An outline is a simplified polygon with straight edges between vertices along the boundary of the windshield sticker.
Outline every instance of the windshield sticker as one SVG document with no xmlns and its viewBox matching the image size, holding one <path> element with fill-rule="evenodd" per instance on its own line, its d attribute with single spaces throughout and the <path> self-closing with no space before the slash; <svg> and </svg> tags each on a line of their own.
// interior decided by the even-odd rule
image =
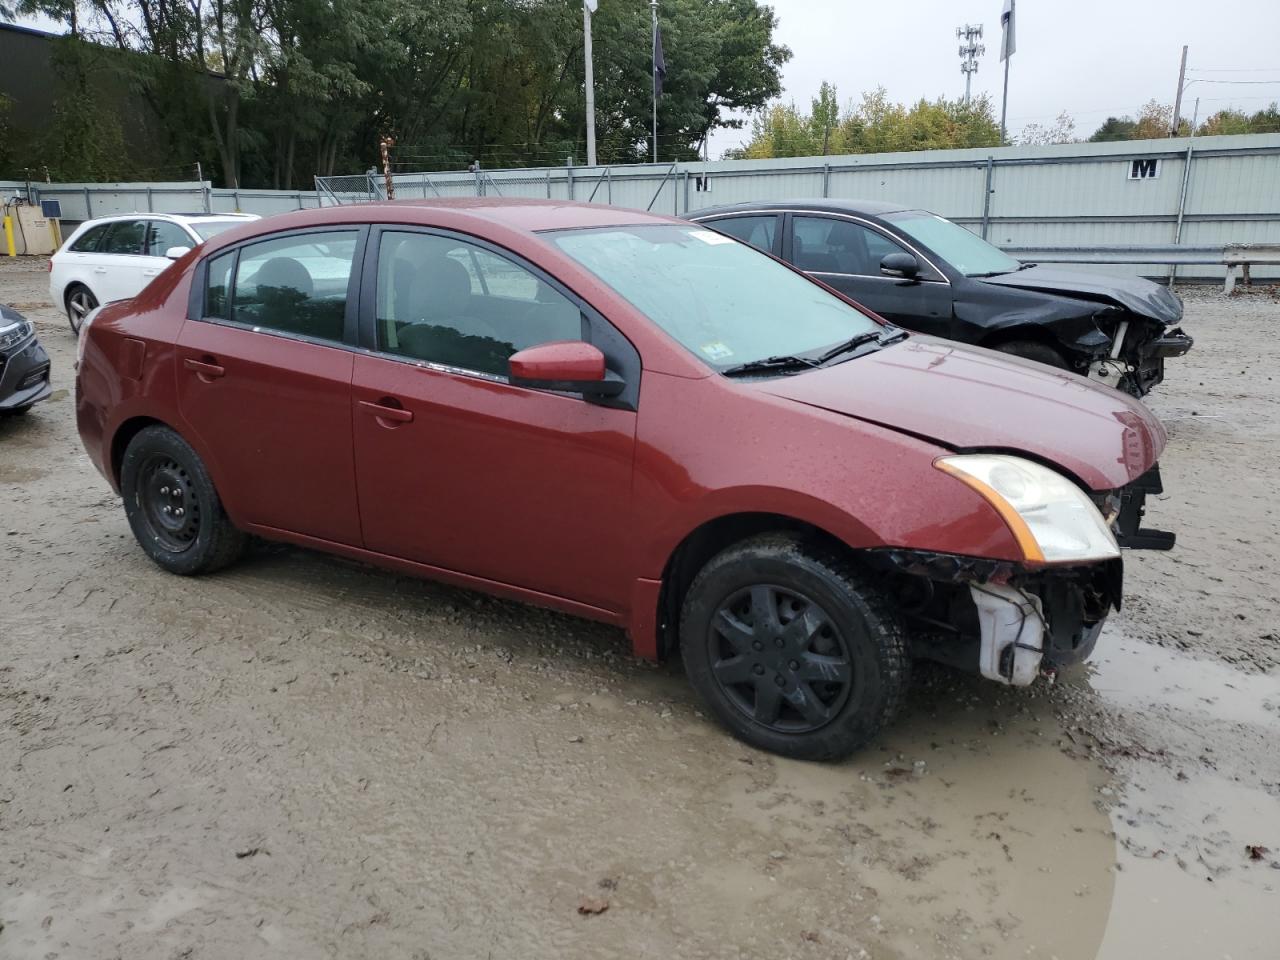
<svg viewBox="0 0 1280 960">
<path fill-rule="evenodd" d="M 730 244 L 736 242 L 731 238 L 709 230 L 694 230 L 689 233 L 690 236 L 696 238 L 709 245 Z"/>
<path fill-rule="evenodd" d="M 713 342 L 700 347 L 701 352 L 709 359 L 717 362 L 729 359 L 733 357 L 733 352 L 728 346 L 721 342 Z"/>
</svg>

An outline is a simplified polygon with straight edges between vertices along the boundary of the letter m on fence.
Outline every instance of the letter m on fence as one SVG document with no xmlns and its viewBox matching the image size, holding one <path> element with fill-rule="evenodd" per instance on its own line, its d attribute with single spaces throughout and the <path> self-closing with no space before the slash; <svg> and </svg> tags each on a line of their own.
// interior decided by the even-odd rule
<svg viewBox="0 0 1280 960">
<path fill-rule="evenodd" d="M 1144 158 L 1131 160 L 1128 175 L 1129 180 L 1157 179 L 1160 174 L 1161 161 L 1156 158 Z"/>
</svg>

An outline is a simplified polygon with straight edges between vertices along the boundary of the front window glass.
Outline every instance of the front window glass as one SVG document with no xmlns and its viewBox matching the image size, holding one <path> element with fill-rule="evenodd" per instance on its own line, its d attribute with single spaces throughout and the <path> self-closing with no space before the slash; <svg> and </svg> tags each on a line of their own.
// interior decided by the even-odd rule
<svg viewBox="0 0 1280 960">
<path fill-rule="evenodd" d="M 252 244 L 241 249 L 235 278 L 230 314 L 233 321 L 276 331 L 333 341 L 343 341 L 348 288 L 357 240 L 356 231 L 336 231 L 284 237 Z"/>
<path fill-rule="evenodd" d="M 887 215 L 883 218 L 936 253 L 960 273 L 970 277 L 992 276 L 1016 271 L 1022 265 L 1018 261 L 963 227 L 938 216 L 922 211 L 908 211 Z"/>
<path fill-rule="evenodd" d="M 874 231 L 858 223 L 837 218 L 796 215 L 793 219 L 793 262 L 801 269 L 811 272 L 874 276 L 880 275 L 880 262 L 884 255 L 895 252 L 904 252 L 901 247 Z"/>
<path fill-rule="evenodd" d="M 182 247 L 191 248 L 194 244 L 189 235 L 177 225 L 168 221 L 150 221 L 147 226 L 147 254 L 154 257 L 162 257 L 166 256 L 166 251 L 174 247 Z"/>
<path fill-rule="evenodd" d="M 552 232 L 547 235 L 556 246 L 590 270 L 693 353 L 718 371 L 776 356 L 809 356 L 861 335 L 884 330 L 873 319 L 811 281 L 751 247 L 696 225 L 654 224 Z"/>
<path fill-rule="evenodd" d="M 142 255 L 144 251 L 146 228 L 146 223 L 140 219 L 136 221 L 119 221 L 113 224 L 98 252 L 106 254 L 123 255 Z"/>
<path fill-rule="evenodd" d="M 396 355 L 506 377 L 509 357 L 522 349 L 547 342 L 583 339 L 583 322 L 580 308 L 520 264 L 457 238 L 387 230 L 381 237 L 378 262 L 377 317 L 379 349 Z"/>
<path fill-rule="evenodd" d="M 247 222 L 243 220 L 215 220 L 213 221 L 200 221 L 190 222 L 190 226 L 203 240 L 207 240 L 220 233 Z"/>
</svg>

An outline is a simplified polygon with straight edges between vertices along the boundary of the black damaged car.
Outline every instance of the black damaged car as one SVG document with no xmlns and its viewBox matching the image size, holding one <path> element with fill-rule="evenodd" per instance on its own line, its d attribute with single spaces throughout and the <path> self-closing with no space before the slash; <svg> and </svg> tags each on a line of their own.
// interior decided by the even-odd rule
<svg viewBox="0 0 1280 960">
<path fill-rule="evenodd" d="M 0 304 L 0 415 L 25 413 L 36 403 L 49 397 L 51 393 L 49 357 L 37 339 L 33 324 L 12 308 Z"/>
<path fill-rule="evenodd" d="M 1186 354 L 1194 343 L 1177 325 L 1184 313 L 1180 299 L 1165 287 L 1147 280 L 1021 263 L 963 227 L 926 211 L 880 202 L 817 200 L 743 204 L 698 211 L 691 219 L 776 255 L 899 325 L 923 333 L 999 350 L 1088 376 L 1141 397 L 1164 378 L 1164 360 Z"/>
</svg>

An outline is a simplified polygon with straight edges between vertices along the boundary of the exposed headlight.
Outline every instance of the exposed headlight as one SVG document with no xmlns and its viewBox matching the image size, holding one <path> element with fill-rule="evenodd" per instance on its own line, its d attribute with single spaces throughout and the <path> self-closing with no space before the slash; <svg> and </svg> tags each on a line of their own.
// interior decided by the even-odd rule
<svg viewBox="0 0 1280 960">
<path fill-rule="evenodd" d="M 1084 491 L 1064 476 L 1039 464 L 1014 456 L 989 454 L 945 456 L 934 462 L 937 467 L 969 485 L 987 500 L 1006 522 L 1022 549 L 1027 562 L 1052 564 L 1094 561 L 1119 557 L 1119 547 L 1111 530 L 1095 505 Z"/>
<path fill-rule="evenodd" d="M 33 334 L 34 328 L 30 321 L 23 319 L 0 327 L 0 350 L 6 350 L 24 341 Z"/>
</svg>

